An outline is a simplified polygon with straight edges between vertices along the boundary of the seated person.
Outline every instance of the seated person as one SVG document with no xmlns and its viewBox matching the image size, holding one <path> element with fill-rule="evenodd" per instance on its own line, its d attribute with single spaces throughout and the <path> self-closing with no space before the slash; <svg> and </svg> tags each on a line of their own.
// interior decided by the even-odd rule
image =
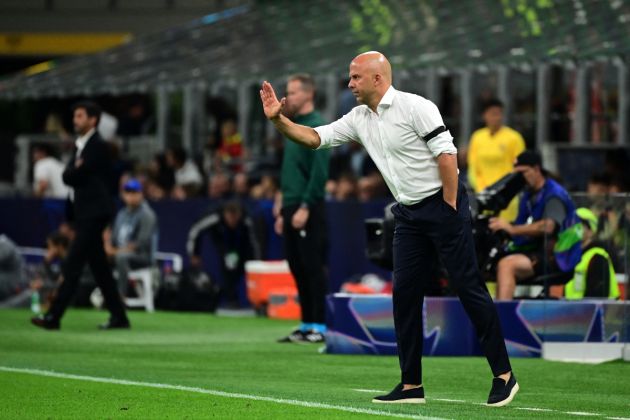
<svg viewBox="0 0 630 420">
<path fill-rule="evenodd" d="M 54 296 L 56 290 L 63 279 L 61 273 L 61 266 L 68 252 L 70 240 L 66 234 L 60 230 L 50 233 L 46 239 L 46 251 L 41 264 L 24 264 L 17 248 L 9 254 L 4 246 L 3 235 L 0 235 L 0 268 L 7 266 L 2 261 L 4 255 L 12 255 L 13 260 L 17 263 L 16 267 L 19 272 L 11 277 L 15 282 L 14 294 L 4 301 L 0 292 L 0 307 L 27 307 L 34 293 L 38 294 L 39 302 L 46 308 Z M 89 267 L 85 265 L 80 281 L 78 291 L 74 297 L 73 302 L 75 306 L 89 306 L 89 294 L 96 287 Z M 2 277 L 2 269 L 0 269 L 0 281 Z"/>
<path fill-rule="evenodd" d="M 131 178 L 123 186 L 122 198 L 125 205 L 117 214 L 111 232 L 105 233 L 105 251 L 114 264 L 114 270 L 121 295 L 126 297 L 128 282 L 128 273 L 132 270 L 150 266 L 153 262 L 157 236 L 157 216 L 144 199 L 141 183 L 136 179 Z"/>
<path fill-rule="evenodd" d="M 512 224 L 498 218 L 490 218 L 489 227 L 493 232 L 504 231 L 512 238 L 507 254 L 498 261 L 497 270 L 497 289 L 496 298 L 502 300 L 512 300 L 517 281 L 559 270 L 567 271 L 573 268 L 579 259 L 579 240 L 575 239 L 562 254 L 554 256 L 551 249 L 561 233 L 573 227 L 577 221 L 574 205 L 566 190 L 559 184 L 547 176 L 547 172 L 542 167 L 542 159 L 538 153 L 526 150 L 517 157 L 514 170 L 523 173 L 527 188 L 520 198 L 518 216 Z M 568 254 L 570 261 L 565 261 Z M 575 249 L 578 253 L 576 258 Z"/>
<path fill-rule="evenodd" d="M 253 259 L 260 259 L 260 247 L 257 239 L 254 234 L 253 223 L 250 217 L 246 216 L 240 203 L 236 201 L 229 201 L 218 210 L 211 211 L 198 220 L 190 229 L 187 242 L 187 250 L 191 265 L 195 269 L 201 269 L 202 265 L 201 254 L 201 247 L 203 235 L 207 232 L 221 260 L 221 272 L 223 280 L 222 295 L 225 306 L 229 308 L 239 308 L 238 289 L 245 273 L 245 261 Z"/>
<path fill-rule="evenodd" d="M 26 289 L 25 280 L 23 274 L 23 261 L 16 244 L 4 234 L 0 234 L 0 307 L 13 307 L 12 298 L 19 294 Z M 30 294 L 27 296 L 30 298 Z"/>
<path fill-rule="evenodd" d="M 582 246 L 582 258 L 575 268 L 573 277 L 565 286 L 564 290 L 565 298 L 569 300 L 581 299 L 585 297 L 593 297 L 617 299 L 620 295 L 612 260 L 603 243 L 594 238 L 598 229 L 598 217 L 588 208 L 578 208 L 576 213 L 583 225 Z"/>
<path fill-rule="evenodd" d="M 55 231 L 48 235 L 46 242 L 46 253 L 43 260 L 43 265 L 31 283 L 31 288 L 33 292 L 38 292 L 43 303 L 48 303 L 52 300 L 54 292 L 62 280 L 61 265 L 63 261 L 66 257 L 68 252 L 70 241 L 67 236 L 58 231 Z"/>
</svg>

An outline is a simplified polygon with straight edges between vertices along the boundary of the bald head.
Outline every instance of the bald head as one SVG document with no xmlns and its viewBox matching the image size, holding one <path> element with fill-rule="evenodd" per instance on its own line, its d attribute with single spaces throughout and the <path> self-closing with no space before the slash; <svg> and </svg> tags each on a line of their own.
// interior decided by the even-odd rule
<svg viewBox="0 0 630 420">
<path fill-rule="evenodd" d="M 373 74 L 380 74 L 390 86 L 392 82 L 392 70 L 391 65 L 386 57 L 382 53 L 375 51 L 370 51 L 361 54 L 355 57 L 350 64 L 350 66 L 363 66 Z"/>
<path fill-rule="evenodd" d="M 356 56 L 351 62 L 349 68 L 350 81 L 348 85 L 358 102 L 367 105 L 374 111 L 392 83 L 392 71 L 390 63 L 382 53 L 374 51 L 370 51 Z"/>
</svg>

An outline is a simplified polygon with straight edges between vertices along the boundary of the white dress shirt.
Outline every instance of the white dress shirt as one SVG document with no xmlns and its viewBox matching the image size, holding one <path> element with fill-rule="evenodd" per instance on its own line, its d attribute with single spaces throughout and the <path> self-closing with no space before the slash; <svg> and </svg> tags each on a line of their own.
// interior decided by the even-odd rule
<svg viewBox="0 0 630 420">
<path fill-rule="evenodd" d="M 377 105 L 377 112 L 372 111 L 367 105 L 357 106 L 344 116 L 333 123 L 315 128 L 321 140 L 320 148 L 330 148 L 352 141 L 362 144 L 380 171 L 395 199 L 402 204 L 409 205 L 415 204 L 436 193 L 442 186 L 436 158 L 442 153 L 457 154 L 450 132 L 444 128 L 444 123 L 436 105 L 421 96 L 396 90 L 391 86 Z"/>
<path fill-rule="evenodd" d="M 77 148 L 76 158 L 78 159 L 80 156 L 86 144 L 90 137 L 94 134 L 95 130 L 96 129 L 92 128 L 85 134 L 77 138 L 75 142 L 75 145 Z"/>
</svg>

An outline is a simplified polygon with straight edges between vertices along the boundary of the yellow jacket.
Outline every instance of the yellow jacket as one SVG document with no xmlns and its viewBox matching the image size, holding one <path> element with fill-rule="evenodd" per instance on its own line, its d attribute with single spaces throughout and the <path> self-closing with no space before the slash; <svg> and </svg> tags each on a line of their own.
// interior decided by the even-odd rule
<svg viewBox="0 0 630 420">
<path fill-rule="evenodd" d="M 502 177 L 512 171 L 514 162 L 517 156 L 526 149 L 523 137 L 516 131 L 506 126 L 502 126 L 493 136 L 487 127 L 476 130 L 471 137 L 467 156 L 468 162 L 468 179 L 475 192 L 479 192 L 496 182 Z M 514 221 L 518 208 L 516 199 L 509 204 L 508 208 L 501 213 L 500 217 L 508 221 Z"/>
</svg>

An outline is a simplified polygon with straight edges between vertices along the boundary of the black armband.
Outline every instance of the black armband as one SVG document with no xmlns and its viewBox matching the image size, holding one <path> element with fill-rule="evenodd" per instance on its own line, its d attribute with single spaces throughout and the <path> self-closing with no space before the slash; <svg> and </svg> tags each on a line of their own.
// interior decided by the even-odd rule
<svg viewBox="0 0 630 420">
<path fill-rule="evenodd" d="M 446 131 L 446 130 L 445 126 L 440 126 L 429 133 L 423 137 L 423 139 L 426 143 L 440 134 Z"/>
</svg>

